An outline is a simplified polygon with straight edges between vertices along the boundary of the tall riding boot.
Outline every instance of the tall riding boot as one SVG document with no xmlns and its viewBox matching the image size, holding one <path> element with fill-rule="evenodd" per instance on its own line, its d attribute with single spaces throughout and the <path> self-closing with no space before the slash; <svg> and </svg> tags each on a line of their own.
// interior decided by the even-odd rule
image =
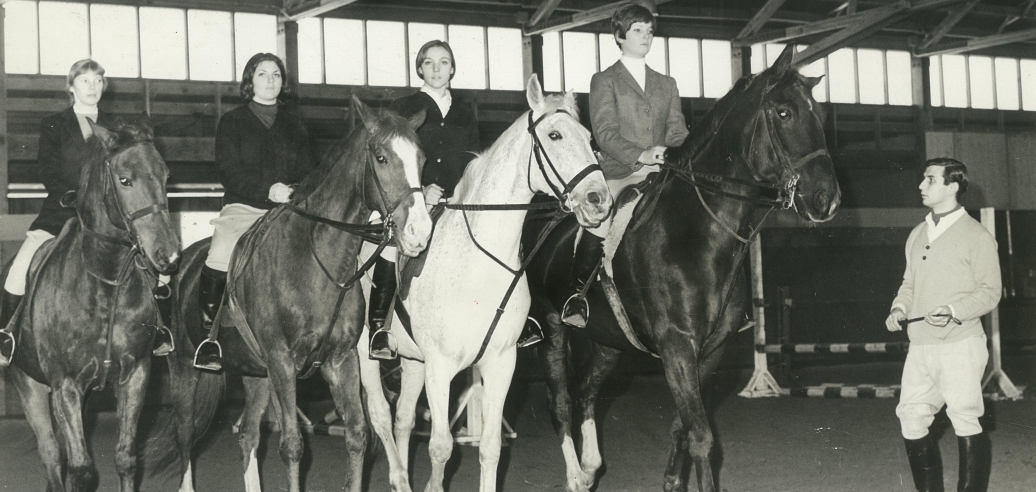
<svg viewBox="0 0 1036 492">
<path fill-rule="evenodd" d="M 983 492 L 987 490 L 991 467 L 991 442 L 987 433 L 982 432 L 975 435 L 963 437 L 958 437 L 959 463 L 959 471 L 958 492 Z"/>
<path fill-rule="evenodd" d="M 175 344 L 170 329 L 172 321 L 171 316 L 172 309 L 170 297 L 171 290 L 168 285 L 163 284 L 156 287 L 153 291 L 153 295 L 159 311 L 159 322 L 156 327 L 156 331 L 153 346 L 153 355 L 163 357 L 175 351 Z"/>
<path fill-rule="evenodd" d="M 589 317 L 589 307 L 585 299 L 584 290 L 587 285 L 593 281 L 592 277 L 601 261 L 603 256 L 603 239 L 584 230 L 582 236 L 576 248 L 569 291 L 571 295 L 566 301 L 562 311 L 562 322 L 568 325 L 579 328 L 585 328 Z"/>
<path fill-rule="evenodd" d="M 904 439 L 915 487 L 918 492 L 944 492 L 943 481 L 942 463 L 937 444 L 929 434 L 924 437 L 916 440 Z"/>
<path fill-rule="evenodd" d="M 369 348 L 369 358 L 373 360 L 392 360 L 397 358 L 393 334 L 385 327 L 397 286 L 396 275 L 396 263 L 379 257 L 376 261 L 372 277 L 373 283 L 370 293 L 368 320 Z"/>
<path fill-rule="evenodd" d="M 23 296 L 15 295 L 10 293 L 5 290 L 0 289 L 0 367 L 7 366 L 11 364 L 16 346 L 16 342 L 13 332 L 8 325 L 21 301 Z"/>
<path fill-rule="evenodd" d="M 227 273 L 216 270 L 204 265 L 199 276 L 198 296 L 198 303 L 203 325 L 203 329 L 207 332 L 211 331 L 221 305 L 226 285 L 226 279 Z M 206 339 L 198 346 L 195 356 L 195 367 L 213 371 L 218 371 L 222 369 L 222 350 L 217 340 Z"/>
</svg>

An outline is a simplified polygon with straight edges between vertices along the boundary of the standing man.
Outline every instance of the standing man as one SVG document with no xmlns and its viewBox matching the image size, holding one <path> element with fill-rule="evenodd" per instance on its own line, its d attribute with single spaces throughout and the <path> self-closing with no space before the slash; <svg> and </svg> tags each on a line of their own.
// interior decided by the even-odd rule
<svg viewBox="0 0 1036 492">
<path fill-rule="evenodd" d="M 652 46 L 657 21 L 651 11 L 640 5 L 628 4 L 620 7 L 612 14 L 611 25 L 615 41 L 622 53 L 620 60 L 592 77 L 589 98 L 590 119 L 594 138 L 601 149 L 599 162 L 614 198 L 624 187 L 642 182 L 650 173 L 659 171 L 658 165 L 663 163 L 666 147 L 680 146 L 688 134 L 676 80 L 646 66 L 645 59 Z M 568 292 L 570 296 L 563 307 L 562 322 L 581 329 L 586 326 L 589 308 L 581 294 L 603 256 L 602 241 L 611 226 L 609 218 L 597 228 L 584 231 L 576 248 L 571 282 Z"/>
<path fill-rule="evenodd" d="M 889 331 L 897 331 L 907 326 L 910 345 L 903 372 L 900 403 L 897 408 L 914 482 L 918 491 L 943 491 L 942 465 L 937 443 L 929 436 L 929 427 L 944 404 L 958 440 L 960 470 L 957 490 L 963 492 L 986 491 L 991 467 L 991 444 L 978 419 L 984 414 L 982 379 L 988 358 L 986 338 L 979 318 L 996 307 L 1001 297 L 1001 275 L 996 241 L 981 224 L 969 216 L 958 202 L 968 187 L 967 167 L 956 159 L 938 158 L 927 161 L 923 180 L 919 186 L 923 204 L 931 210 L 923 222 L 913 229 L 906 242 L 906 268 L 903 281 L 886 322 Z"/>
</svg>

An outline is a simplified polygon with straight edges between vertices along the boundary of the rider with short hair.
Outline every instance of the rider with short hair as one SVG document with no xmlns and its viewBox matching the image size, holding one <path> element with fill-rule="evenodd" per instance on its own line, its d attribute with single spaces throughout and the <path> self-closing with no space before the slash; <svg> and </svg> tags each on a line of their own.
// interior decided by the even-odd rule
<svg viewBox="0 0 1036 492">
<path fill-rule="evenodd" d="M 289 201 L 296 185 L 315 168 L 307 130 L 300 116 L 284 104 L 291 96 L 291 88 L 283 86 L 289 75 L 281 59 L 270 53 L 257 53 L 246 62 L 241 79 L 240 92 L 247 103 L 223 115 L 218 124 L 215 145 L 215 159 L 220 182 L 226 188 L 219 217 L 211 221 L 214 227 L 211 245 L 199 279 L 198 295 L 204 330 L 210 330 L 222 302 L 231 256 L 238 240 L 256 221 L 277 205 Z M 221 369 L 220 347 L 217 342 L 200 344 L 195 361 L 197 366 L 212 370 Z"/>
<path fill-rule="evenodd" d="M 650 173 L 659 171 L 658 165 L 663 163 L 666 147 L 680 146 L 689 133 L 683 116 L 678 88 L 674 78 L 656 72 L 646 65 L 645 58 L 651 48 L 656 24 L 655 18 L 651 11 L 640 5 L 629 4 L 621 7 L 612 14 L 611 23 L 614 38 L 622 53 L 620 60 L 592 77 L 589 98 L 590 119 L 594 138 L 601 150 L 599 162 L 614 198 L 624 187 L 642 182 Z M 610 227 L 610 219 L 597 228 L 585 230 L 576 248 L 569 297 L 562 311 L 562 322 L 580 328 L 586 326 L 589 310 L 582 293 L 601 260 L 603 253 L 602 242 Z"/>
<path fill-rule="evenodd" d="M 39 177 L 47 192 L 39 214 L 31 224 L 24 240 L 13 261 L 0 293 L 0 366 L 9 364 L 15 350 L 14 337 L 7 326 L 26 291 L 27 273 L 34 254 L 46 241 L 58 235 L 68 220 L 76 217 L 74 194 L 78 187 L 84 157 L 88 155 L 87 139 L 94 135 L 88 119 L 102 125 L 109 123 L 110 115 L 99 110 L 98 104 L 107 86 L 104 67 L 92 59 L 82 59 L 72 65 L 66 80 L 71 105 L 68 109 L 44 118 L 41 123 L 37 159 Z M 160 346 L 171 341 L 167 327 L 160 327 L 155 346 Z"/>
</svg>

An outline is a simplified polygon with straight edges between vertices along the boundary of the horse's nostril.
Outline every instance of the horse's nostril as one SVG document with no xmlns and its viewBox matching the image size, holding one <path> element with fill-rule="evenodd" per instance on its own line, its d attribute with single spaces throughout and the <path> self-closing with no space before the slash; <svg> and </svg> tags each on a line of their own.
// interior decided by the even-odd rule
<svg viewBox="0 0 1036 492">
<path fill-rule="evenodd" d="M 595 205 L 600 205 L 602 201 L 600 194 L 596 192 L 589 192 L 587 195 L 587 200 L 590 204 Z"/>
</svg>

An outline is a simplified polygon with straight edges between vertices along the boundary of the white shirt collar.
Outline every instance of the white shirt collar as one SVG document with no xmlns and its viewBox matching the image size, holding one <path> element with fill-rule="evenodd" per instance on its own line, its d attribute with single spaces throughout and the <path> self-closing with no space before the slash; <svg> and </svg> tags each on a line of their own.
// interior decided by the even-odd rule
<svg viewBox="0 0 1036 492">
<path fill-rule="evenodd" d="M 924 218 L 928 225 L 927 234 L 929 242 L 933 242 L 954 224 L 958 220 L 966 214 L 966 210 L 962 207 L 957 210 L 941 218 L 938 224 L 933 221 L 931 212 Z"/>
<path fill-rule="evenodd" d="M 645 59 L 639 59 L 623 56 L 620 59 L 620 60 L 640 86 L 642 90 L 646 90 L 646 64 Z"/>
<path fill-rule="evenodd" d="M 419 90 L 430 96 L 439 108 L 442 115 L 445 118 L 451 107 L 452 103 L 452 97 L 449 88 L 445 90 L 442 96 L 440 96 L 434 92 L 431 88 L 425 85 Z"/>
<path fill-rule="evenodd" d="M 73 104 L 73 110 L 75 114 L 85 115 L 89 116 L 98 114 L 98 110 L 97 106 L 92 107 L 87 107 L 76 104 Z"/>
</svg>

